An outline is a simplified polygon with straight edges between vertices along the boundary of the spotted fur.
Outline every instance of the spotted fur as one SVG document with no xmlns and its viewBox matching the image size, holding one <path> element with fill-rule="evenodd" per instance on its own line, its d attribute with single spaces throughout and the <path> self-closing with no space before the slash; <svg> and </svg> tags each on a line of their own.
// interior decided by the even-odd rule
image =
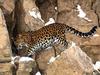
<svg viewBox="0 0 100 75">
<path fill-rule="evenodd" d="M 22 33 L 17 36 L 15 41 L 16 43 L 17 48 L 18 50 L 25 49 L 25 47 L 28 51 L 28 54 L 31 54 L 37 51 L 42 50 L 50 46 L 53 46 L 56 42 L 64 44 L 64 46 L 67 46 L 67 42 L 65 38 L 65 33 L 70 33 L 74 34 L 78 36 L 85 37 L 89 37 L 95 33 L 97 28 L 97 26 L 95 26 L 88 32 L 81 32 L 67 25 L 59 23 L 54 23 L 52 24 L 51 24 L 47 26 L 45 26 L 41 28 L 38 30 L 30 32 L 26 32 Z"/>
</svg>

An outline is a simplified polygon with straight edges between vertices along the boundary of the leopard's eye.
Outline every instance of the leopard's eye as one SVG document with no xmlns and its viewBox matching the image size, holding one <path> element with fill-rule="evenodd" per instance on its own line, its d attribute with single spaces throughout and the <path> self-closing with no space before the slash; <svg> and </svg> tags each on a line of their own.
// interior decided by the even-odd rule
<svg viewBox="0 0 100 75">
<path fill-rule="evenodd" d="M 19 50 L 23 48 L 23 46 L 21 42 L 19 45 L 18 43 L 17 49 Z"/>
</svg>

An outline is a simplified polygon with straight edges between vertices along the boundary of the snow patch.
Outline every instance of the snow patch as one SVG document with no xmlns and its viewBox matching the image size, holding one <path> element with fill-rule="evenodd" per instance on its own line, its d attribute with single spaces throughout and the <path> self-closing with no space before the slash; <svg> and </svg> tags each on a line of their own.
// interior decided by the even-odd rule
<svg viewBox="0 0 100 75">
<path fill-rule="evenodd" d="M 42 74 L 38 71 L 35 75 L 40 75 Z"/>
<path fill-rule="evenodd" d="M 11 57 L 11 64 L 15 64 L 15 61 L 18 60 L 18 62 L 24 62 L 35 61 L 33 59 L 29 57 L 25 57 L 15 56 L 16 57 Z"/>
<path fill-rule="evenodd" d="M 33 61 L 33 59 L 29 57 L 21 57 L 19 60 L 19 62 L 26 62 Z"/>
<path fill-rule="evenodd" d="M 99 34 L 94 34 L 93 37 L 97 37 L 100 36 Z"/>
<path fill-rule="evenodd" d="M 16 62 L 14 62 L 16 58 L 19 58 L 21 56 L 15 56 L 13 57 L 12 55 L 11 60 L 11 64 L 15 65 L 13 64 Z"/>
<path fill-rule="evenodd" d="M 94 65 L 93 63 L 94 70 L 97 70 L 100 74 L 100 61 L 97 61 Z"/>
<path fill-rule="evenodd" d="M 75 47 L 76 45 L 76 43 L 72 42 L 71 43 L 71 47 Z"/>
<path fill-rule="evenodd" d="M 53 18 L 49 18 L 49 20 L 46 24 L 45 22 L 45 25 L 48 25 L 56 22 L 55 21 Z"/>
<path fill-rule="evenodd" d="M 55 7 L 55 11 L 56 10 L 59 8 Z"/>
<path fill-rule="evenodd" d="M 90 18 L 84 17 L 84 19 L 90 22 L 93 20 L 88 19 Z"/>
<path fill-rule="evenodd" d="M 86 17 L 86 13 L 82 10 L 80 5 L 77 5 L 77 11 L 79 12 L 78 17 L 82 18 L 88 21 L 93 21 L 91 20 L 90 19 Z"/>
<path fill-rule="evenodd" d="M 41 15 L 38 9 L 37 8 L 33 8 L 30 12 L 29 10 L 29 14 L 36 19 L 40 19 L 43 23 L 44 21 L 41 17 Z"/>
<path fill-rule="evenodd" d="M 47 64 L 49 64 L 53 62 L 59 57 L 61 56 L 59 55 L 58 55 L 55 57 L 52 56 Z"/>
</svg>

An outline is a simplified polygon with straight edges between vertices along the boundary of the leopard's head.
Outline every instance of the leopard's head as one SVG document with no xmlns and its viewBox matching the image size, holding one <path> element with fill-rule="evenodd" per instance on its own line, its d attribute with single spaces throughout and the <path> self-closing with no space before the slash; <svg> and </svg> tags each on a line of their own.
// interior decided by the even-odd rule
<svg viewBox="0 0 100 75">
<path fill-rule="evenodd" d="M 26 32 L 24 33 L 18 34 L 15 39 L 14 43 L 18 52 L 18 55 L 23 56 L 27 56 L 28 55 L 31 44 L 31 39 L 28 33 Z"/>
</svg>

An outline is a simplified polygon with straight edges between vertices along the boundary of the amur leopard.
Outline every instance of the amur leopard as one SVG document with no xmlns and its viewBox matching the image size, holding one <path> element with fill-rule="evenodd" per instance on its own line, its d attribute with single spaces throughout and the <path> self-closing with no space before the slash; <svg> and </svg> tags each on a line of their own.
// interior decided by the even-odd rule
<svg viewBox="0 0 100 75">
<path fill-rule="evenodd" d="M 63 44 L 65 46 L 69 45 L 68 44 L 68 43 L 65 38 L 65 34 L 67 33 L 71 33 L 76 35 L 78 36 L 85 37 L 89 37 L 95 33 L 97 28 L 97 26 L 95 26 L 88 32 L 81 32 L 65 24 L 58 23 L 54 23 L 43 27 L 38 30 L 29 32 L 25 32 L 18 35 L 15 40 L 15 44 L 18 50 L 21 50 L 26 48 L 28 53 L 26 54 L 29 55 L 30 55 L 35 52 L 38 51 L 48 48 L 49 46 L 53 46 L 56 42 Z"/>
</svg>

